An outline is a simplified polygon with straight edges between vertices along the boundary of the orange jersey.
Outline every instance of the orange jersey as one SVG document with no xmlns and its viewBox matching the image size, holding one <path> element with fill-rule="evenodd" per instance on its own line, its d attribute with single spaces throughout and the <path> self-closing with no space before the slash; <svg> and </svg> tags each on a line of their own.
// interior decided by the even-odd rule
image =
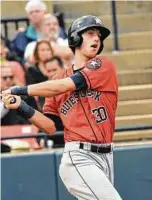
<svg viewBox="0 0 152 200">
<path fill-rule="evenodd" d="M 65 141 L 79 141 L 97 143 L 110 143 L 112 142 L 115 125 L 115 116 L 117 104 L 118 94 L 118 81 L 116 72 L 115 68 L 113 64 L 110 60 L 106 59 L 101 56 L 97 56 L 88 62 L 85 67 L 80 70 L 81 73 L 84 77 L 87 83 L 88 89 L 85 91 L 79 91 L 69 92 L 53 97 L 46 98 L 45 104 L 43 108 L 43 113 L 50 113 L 59 116 L 62 120 L 64 127 L 64 137 Z M 66 70 L 61 76 L 60 78 L 64 78 L 73 75 L 73 71 L 72 67 Z"/>
</svg>

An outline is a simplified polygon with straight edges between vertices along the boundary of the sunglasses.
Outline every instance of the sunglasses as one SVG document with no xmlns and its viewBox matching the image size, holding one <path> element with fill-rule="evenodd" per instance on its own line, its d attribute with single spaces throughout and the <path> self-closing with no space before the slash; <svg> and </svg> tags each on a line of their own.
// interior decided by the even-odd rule
<svg viewBox="0 0 152 200">
<path fill-rule="evenodd" d="M 15 76 L 3 76 L 3 78 L 2 76 L 3 80 L 7 80 L 8 78 L 12 80 L 14 77 Z"/>
</svg>

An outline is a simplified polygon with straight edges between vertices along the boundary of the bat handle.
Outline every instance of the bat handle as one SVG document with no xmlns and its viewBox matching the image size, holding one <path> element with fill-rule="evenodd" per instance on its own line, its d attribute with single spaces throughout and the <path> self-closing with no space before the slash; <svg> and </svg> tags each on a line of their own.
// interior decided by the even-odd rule
<svg viewBox="0 0 152 200">
<path fill-rule="evenodd" d="M 17 103 L 15 102 L 17 101 L 15 97 L 12 97 L 10 101 L 10 105 L 11 104 Z"/>
</svg>

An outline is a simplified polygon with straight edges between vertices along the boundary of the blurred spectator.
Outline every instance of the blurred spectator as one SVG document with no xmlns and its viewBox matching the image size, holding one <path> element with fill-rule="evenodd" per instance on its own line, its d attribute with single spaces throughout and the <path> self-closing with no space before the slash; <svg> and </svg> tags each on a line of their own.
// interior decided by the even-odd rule
<svg viewBox="0 0 152 200">
<path fill-rule="evenodd" d="M 9 110 L 5 108 L 3 103 L 0 98 L 0 102 L 1 118 L 1 125 L 7 125 L 24 124 L 29 124 L 29 121 L 18 115 L 18 114 L 16 110 Z M 9 88 L 10 87 L 18 85 L 15 80 L 13 72 L 11 67 L 7 66 L 2 66 L 1 69 L 1 91 Z M 34 98 L 29 96 L 22 96 L 22 99 L 27 103 L 36 109 L 38 109 L 36 102 Z"/>
<path fill-rule="evenodd" d="M 2 45 L 4 45 L 7 49 L 6 55 L 6 59 L 9 61 L 16 61 L 20 63 L 20 59 L 17 55 L 16 52 L 14 52 L 10 50 L 11 48 L 11 41 L 8 39 L 7 39 L 1 35 L 1 41 Z"/>
<path fill-rule="evenodd" d="M 27 68 L 26 78 L 28 86 L 30 84 L 32 84 L 42 82 L 48 80 L 47 76 L 47 72 L 44 65 L 44 62 L 48 59 L 52 58 L 53 54 L 54 54 L 53 51 L 52 47 L 49 41 L 45 40 L 41 40 L 39 41 L 38 41 L 35 48 L 33 60 L 33 61 L 31 62 L 36 63 L 31 66 Z"/>
<path fill-rule="evenodd" d="M 62 13 L 56 12 L 58 13 L 54 13 L 53 16 L 54 16 L 58 19 L 59 29 L 59 37 L 64 38 L 62 39 L 67 39 L 68 37 L 64 27 L 65 27 L 64 24 L 64 13 Z"/>
<path fill-rule="evenodd" d="M 52 45 L 54 50 L 54 54 L 60 57 L 62 60 L 65 66 L 66 67 L 71 66 L 72 62 L 71 64 L 73 58 L 73 54 L 71 50 L 68 46 L 68 40 L 66 39 L 61 38 L 59 32 L 60 29 L 58 19 L 53 15 L 49 14 L 45 14 L 44 17 L 43 31 L 46 36 L 51 43 Z"/>
<path fill-rule="evenodd" d="M 35 62 L 36 63 L 27 68 L 26 79 L 27 85 L 32 84 L 39 83 L 48 80 L 47 73 L 46 69 L 45 68 L 44 62 L 48 59 L 52 58 L 53 54 L 54 54 L 53 51 L 52 47 L 49 41 L 45 40 L 41 40 L 37 42 L 35 49 L 33 58 L 33 62 Z M 40 108 L 43 106 L 44 102 L 44 97 L 40 97 L 38 100 Z"/>
<path fill-rule="evenodd" d="M 1 38 L 0 45 L 0 62 L 2 63 L 6 61 L 7 54 L 9 50 L 8 49 L 6 45 L 4 40 Z"/>
<path fill-rule="evenodd" d="M 59 26 L 58 19 L 54 16 L 50 14 L 45 14 L 44 17 L 44 19 L 42 27 L 42 31 L 46 40 L 50 41 L 52 47 L 54 52 L 54 55 L 59 56 L 63 61 L 65 65 L 66 66 L 70 66 L 72 61 L 73 55 L 73 54 L 71 50 L 68 46 L 68 41 L 59 37 Z M 28 61 L 29 63 L 31 56 L 32 58 L 33 52 L 34 50 L 37 42 L 35 41 L 33 41 L 28 44 L 25 50 L 24 57 L 24 59 Z"/>
<path fill-rule="evenodd" d="M 25 85 L 25 72 L 23 68 L 19 62 L 15 61 L 8 61 L 7 55 L 9 51 L 9 50 L 6 46 L 4 40 L 1 40 L 0 47 L 0 64 L 4 66 L 10 66 L 12 69 L 14 77 L 19 84 L 21 85 Z"/>
<path fill-rule="evenodd" d="M 49 80 L 52 80 L 57 78 L 61 76 L 59 75 L 62 74 L 65 69 L 62 60 L 57 56 L 53 56 L 52 58 L 45 61 L 45 68 L 46 68 Z M 52 137 L 47 136 L 48 142 L 48 146 L 52 146 L 54 148 L 59 147 L 63 147 L 64 141 L 63 137 L 62 135 L 52 139 Z M 50 117 L 50 115 L 55 120 L 56 124 L 56 130 L 59 131 L 63 131 L 64 129 L 62 122 L 60 118 L 61 117 L 51 115 L 50 113 L 45 113 L 45 116 Z M 45 98 L 45 106 L 42 108 L 45 109 L 47 107 L 54 98 L 52 97 L 49 97 Z M 37 139 L 38 144 L 42 147 L 44 147 L 44 139 L 40 138 Z"/>
<path fill-rule="evenodd" d="M 16 85 L 21 85 L 17 82 L 16 82 L 13 72 L 12 68 L 9 66 L 7 66 L 1 65 L 1 88 L 4 90 L 8 88 Z"/>
<path fill-rule="evenodd" d="M 11 47 L 12 50 L 15 51 L 20 58 L 23 59 L 25 49 L 28 43 L 36 40 L 43 37 L 43 34 L 41 30 L 41 26 L 44 18 L 44 14 L 46 10 L 46 5 L 42 2 L 38 0 L 31 0 L 26 4 L 25 9 L 27 16 L 30 22 L 30 24 L 28 27 L 25 31 L 19 31 L 19 32 L 16 36 L 12 42 Z"/>
<path fill-rule="evenodd" d="M 62 61 L 59 57 L 56 56 L 52 57 L 52 58 L 45 61 L 45 66 L 47 73 L 48 78 L 49 80 L 56 79 L 56 77 L 60 75 L 60 73 L 64 72 L 63 71 L 64 69 L 65 71 L 64 66 Z"/>
<path fill-rule="evenodd" d="M 48 37 L 51 42 L 52 40 L 52 45 L 54 41 L 55 45 L 56 44 L 63 46 L 68 46 L 68 40 L 64 38 L 64 40 L 61 36 L 60 38 L 60 28 L 58 20 L 56 16 L 49 14 L 45 14 L 44 17 L 44 22 L 42 28 L 44 28 L 44 32 L 46 36 L 47 37 Z"/>
</svg>

